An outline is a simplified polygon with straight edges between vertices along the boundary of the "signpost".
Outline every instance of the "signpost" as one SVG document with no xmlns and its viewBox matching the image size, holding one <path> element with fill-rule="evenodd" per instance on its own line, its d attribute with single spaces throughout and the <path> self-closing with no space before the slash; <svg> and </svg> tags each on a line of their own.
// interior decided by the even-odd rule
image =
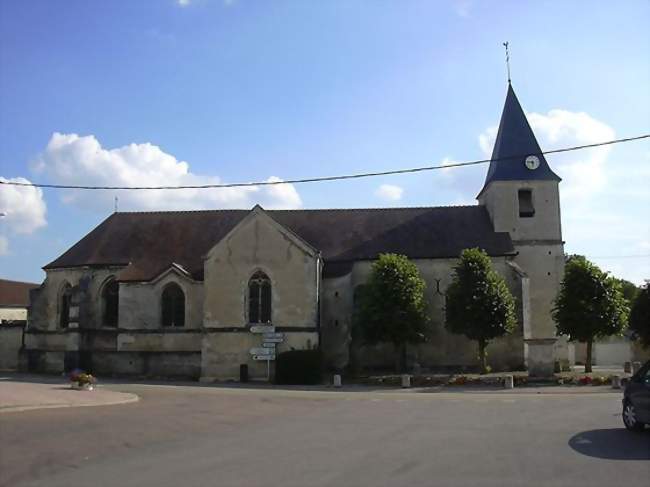
<svg viewBox="0 0 650 487">
<path fill-rule="evenodd" d="M 267 380 L 270 380 L 270 361 L 275 360 L 276 358 L 276 344 L 284 342 L 284 334 L 279 332 L 275 332 L 275 326 L 271 325 L 254 325 L 249 328 L 252 334 L 262 334 L 262 347 L 252 347 L 249 351 L 254 361 L 267 361 Z"/>
<path fill-rule="evenodd" d="M 266 331 L 263 335 L 263 337 L 265 340 L 272 339 L 283 339 L 284 335 L 283 333 L 267 332 Z"/>
<path fill-rule="evenodd" d="M 275 355 L 253 355 L 253 360 L 258 361 L 265 361 L 270 362 L 267 364 L 267 368 L 271 361 L 271 360 L 275 360 Z M 271 377 L 270 376 L 268 369 L 267 372 L 267 379 Z"/>
<path fill-rule="evenodd" d="M 266 346 L 265 344 L 272 345 L 270 346 L 275 346 L 272 344 L 281 343 L 283 340 L 283 338 L 264 338 L 263 345 Z"/>
<path fill-rule="evenodd" d="M 255 348 L 251 348 L 250 350 L 250 354 L 253 355 L 274 355 L 275 353 L 275 349 L 273 348 L 261 347 L 257 347 Z"/>
<path fill-rule="evenodd" d="M 271 333 L 275 332 L 275 327 L 272 325 L 255 325 L 250 327 L 250 331 L 253 333 L 263 333 L 266 335 L 267 333 Z"/>
</svg>

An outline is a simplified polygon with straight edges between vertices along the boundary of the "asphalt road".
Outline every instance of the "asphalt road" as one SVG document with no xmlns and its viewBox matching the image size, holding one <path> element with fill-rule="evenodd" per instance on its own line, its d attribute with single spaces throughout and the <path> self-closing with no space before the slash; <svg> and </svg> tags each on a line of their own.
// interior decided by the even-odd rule
<svg viewBox="0 0 650 487">
<path fill-rule="evenodd" d="M 40 410 L 0 415 L 0 486 L 183 486 L 468 486 L 640 486 L 650 484 L 650 431 L 636 434 L 623 430 L 620 418 L 620 394 L 544 394 L 369 392 L 321 392 L 225 389 L 210 387 L 121 385 L 112 388 L 141 395 L 140 402 L 118 406 Z"/>
</svg>

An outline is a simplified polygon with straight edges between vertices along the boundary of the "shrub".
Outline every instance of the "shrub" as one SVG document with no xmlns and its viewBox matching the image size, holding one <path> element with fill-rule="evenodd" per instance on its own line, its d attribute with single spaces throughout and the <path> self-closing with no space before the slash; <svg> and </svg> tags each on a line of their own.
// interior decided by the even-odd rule
<svg viewBox="0 0 650 487">
<path fill-rule="evenodd" d="M 275 374 L 275 383 L 289 385 L 304 385 L 319 384 L 321 381 L 321 363 L 320 352 L 317 350 L 294 350 L 281 353 L 277 356 Z"/>
</svg>

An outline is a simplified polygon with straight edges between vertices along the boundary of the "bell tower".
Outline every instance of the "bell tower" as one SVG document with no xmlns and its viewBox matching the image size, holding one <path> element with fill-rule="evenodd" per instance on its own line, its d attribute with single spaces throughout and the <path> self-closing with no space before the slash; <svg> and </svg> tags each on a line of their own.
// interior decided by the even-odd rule
<svg viewBox="0 0 650 487">
<path fill-rule="evenodd" d="M 564 252 L 561 228 L 559 189 L 560 177 L 553 172 L 545 158 L 510 82 L 485 184 L 477 197 L 479 204 L 486 207 L 496 232 L 509 232 L 517 253 L 515 260 L 529 277 L 529 294 L 528 319 L 524 323 L 525 356 L 530 375 L 552 375 L 556 355 L 563 358 L 567 352 L 556 345 L 555 324 L 551 316 L 553 304 L 563 276 L 564 262 Z"/>
</svg>

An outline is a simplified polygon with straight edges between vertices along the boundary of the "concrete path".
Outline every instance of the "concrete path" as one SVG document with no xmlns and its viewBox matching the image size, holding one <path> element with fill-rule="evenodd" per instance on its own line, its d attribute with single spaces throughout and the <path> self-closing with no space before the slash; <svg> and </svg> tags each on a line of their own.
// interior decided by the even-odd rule
<svg viewBox="0 0 650 487">
<path fill-rule="evenodd" d="M 4 413 L 17 412 L 36 409 L 89 406 L 103 406 L 130 403 L 138 400 L 138 396 L 132 393 L 118 392 L 106 389 L 100 385 L 92 391 L 81 391 L 71 389 L 68 383 L 61 379 L 54 381 L 47 379 L 40 381 L 32 379 L 28 382 L 20 382 L 4 377 L 0 377 L 0 414 Z"/>
</svg>

